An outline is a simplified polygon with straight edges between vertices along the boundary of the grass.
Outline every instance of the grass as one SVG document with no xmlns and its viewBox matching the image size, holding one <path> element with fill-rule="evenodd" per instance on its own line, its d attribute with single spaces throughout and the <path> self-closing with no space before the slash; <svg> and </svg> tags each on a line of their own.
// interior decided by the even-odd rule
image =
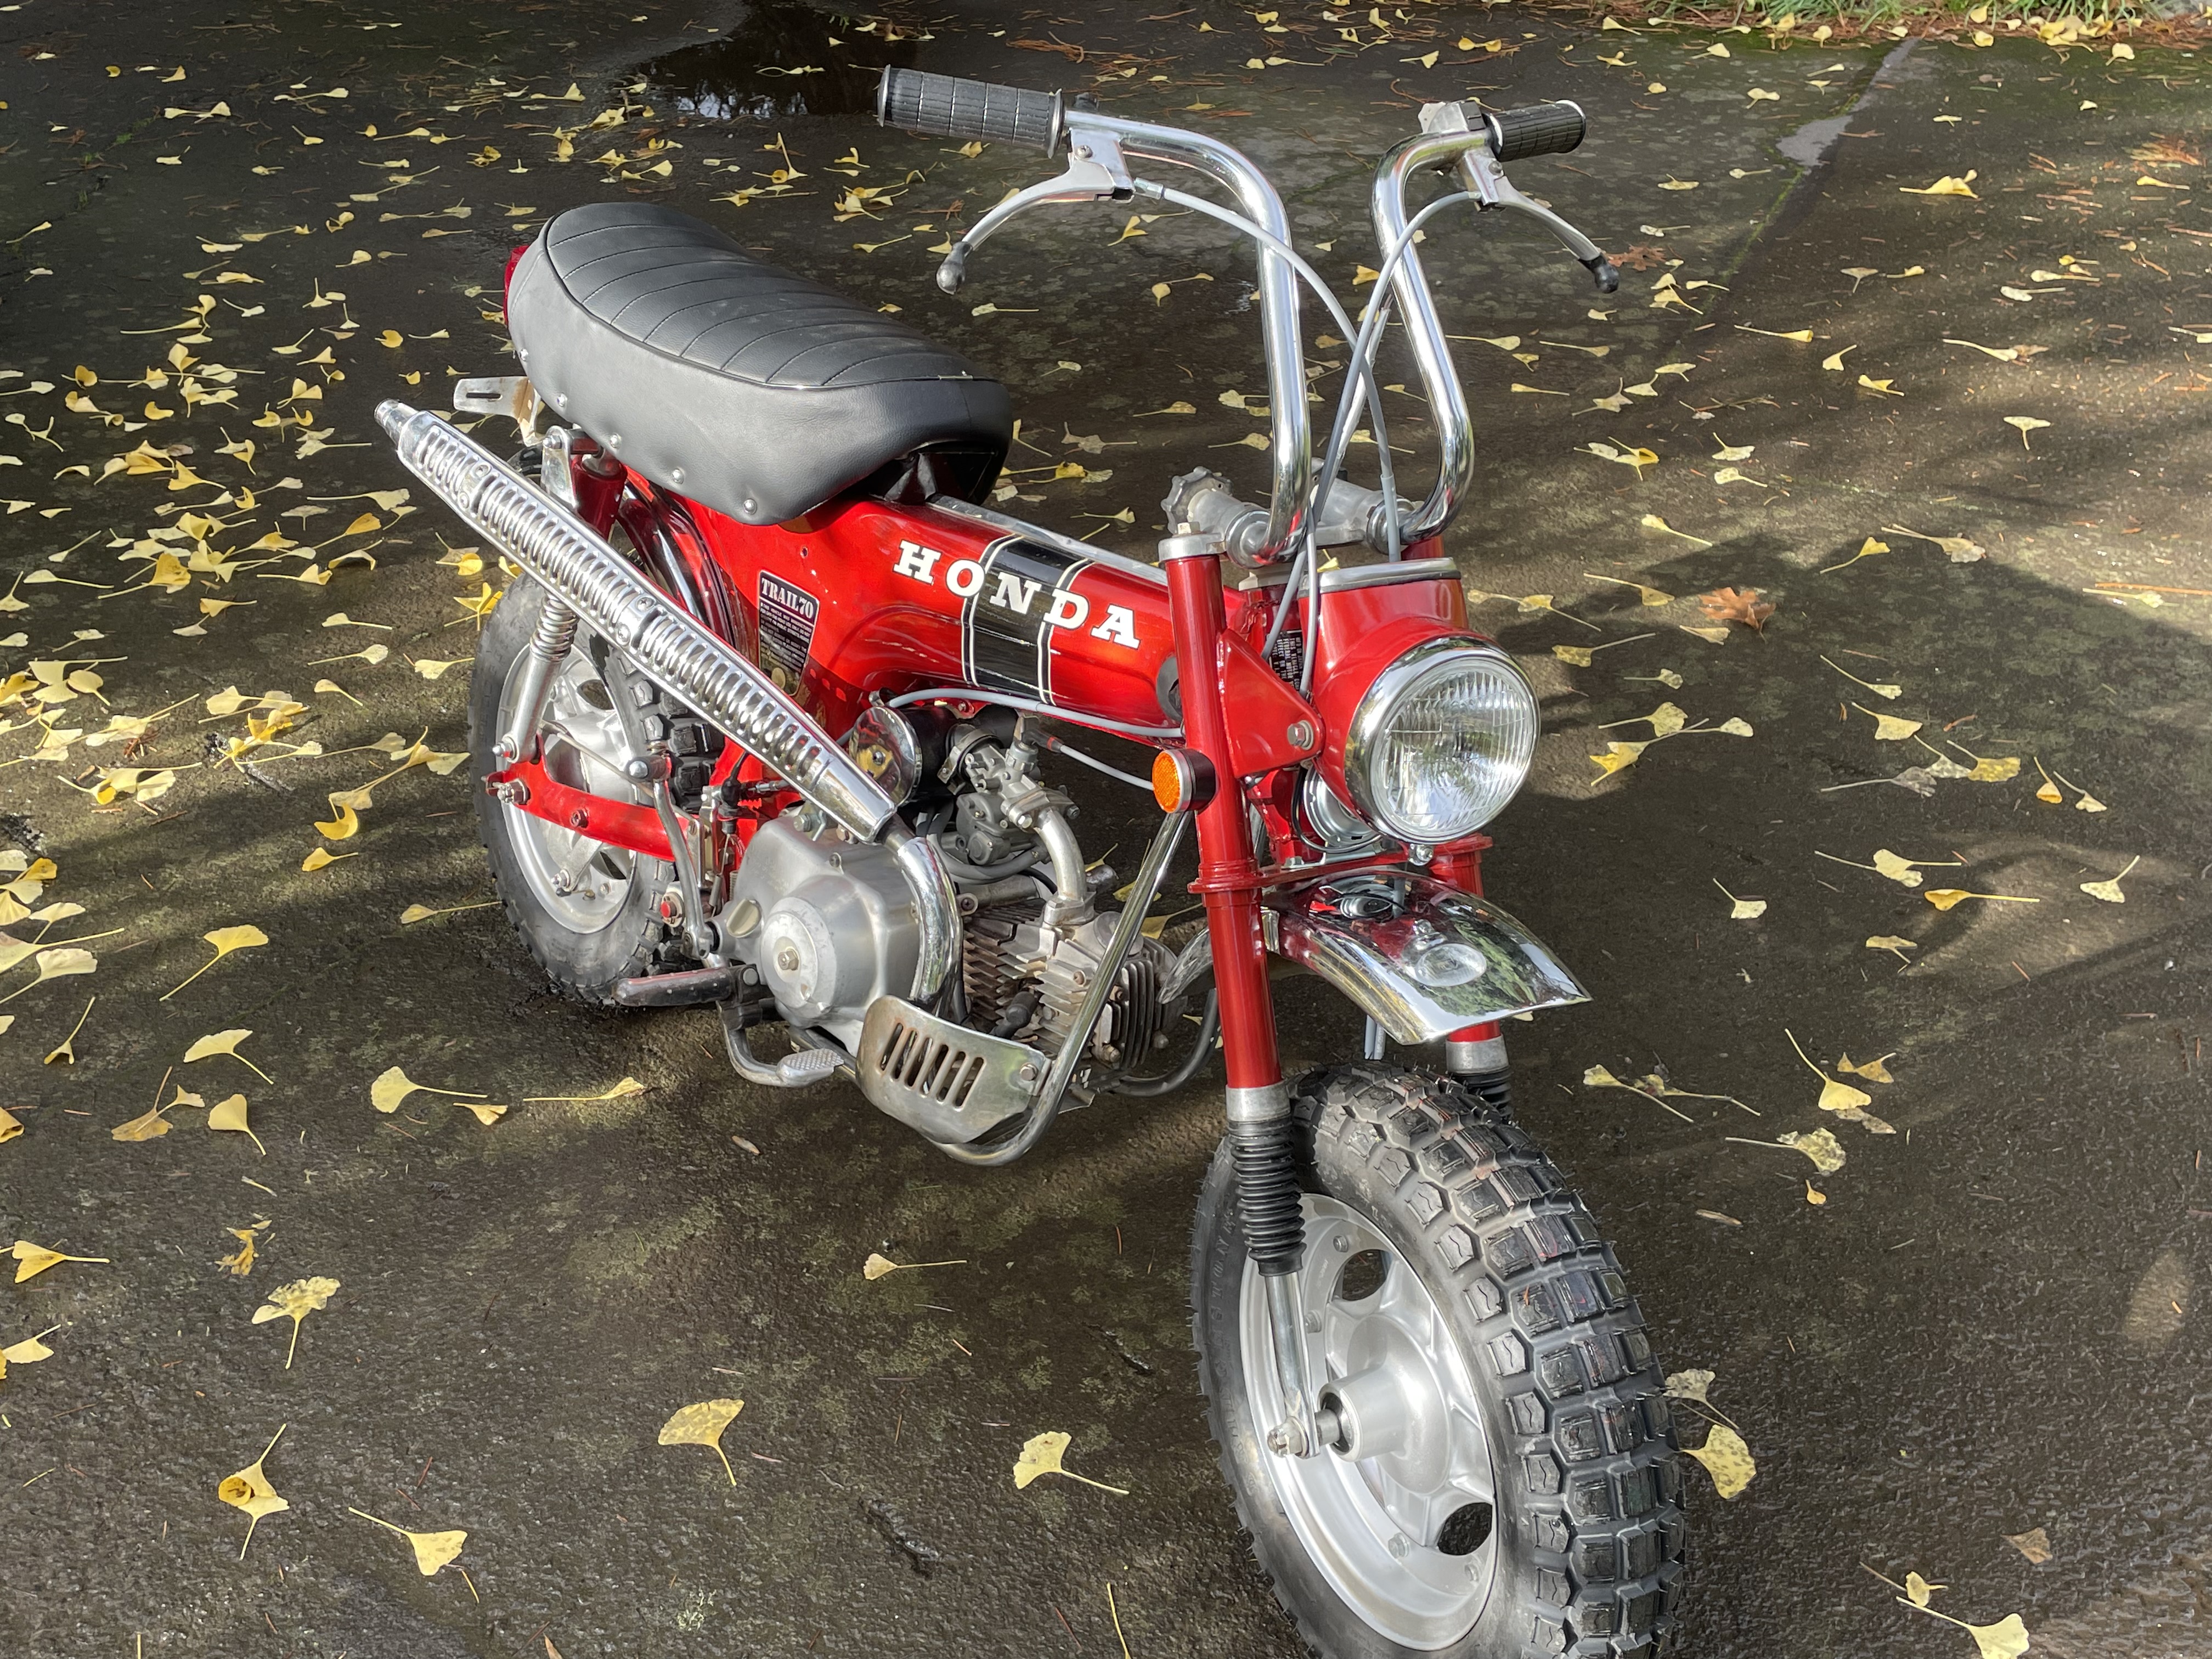
<svg viewBox="0 0 2212 1659">
<path fill-rule="evenodd" d="M 1780 0 L 1763 9 L 1744 4 L 1716 6 L 1708 0 L 1595 0 L 1590 9 L 1629 23 L 1676 22 L 1702 27 L 1749 27 L 1780 38 L 1827 28 L 1826 40 L 1880 33 L 1965 37 L 1980 30 L 1999 39 L 2023 35 L 2064 39 L 2147 38 L 2173 45 L 2197 45 L 2212 33 L 2212 0 L 2182 0 L 2185 9 L 2177 12 L 2154 0 Z"/>
</svg>

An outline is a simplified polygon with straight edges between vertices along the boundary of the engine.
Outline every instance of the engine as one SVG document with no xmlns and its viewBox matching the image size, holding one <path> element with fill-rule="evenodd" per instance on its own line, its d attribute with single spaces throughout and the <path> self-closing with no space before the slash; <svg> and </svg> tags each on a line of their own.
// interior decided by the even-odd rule
<svg viewBox="0 0 2212 1659">
<path fill-rule="evenodd" d="M 962 726 L 928 759 L 936 783 L 958 783 L 916 817 L 938 835 L 959 890 L 963 925 L 962 1009 L 947 1009 L 970 1028 L 1058 1056 L 1073 1027 L 1079 1006 L 1102 970 L 1116 916 L 1097 910 L 1095 895 L 1115 881 L 1111 869 L 1087 869 L 1067 821 L 1075 811 L 1065 795 L 1038 782 L 1033 748 Z M 825 1033 L 854 1052 L 867 1010 L 879 997 L 908 994 L 921 944 L 909 891 L 887 849 L 854 840 L 804 805 L 762 827 L 750 844 L 720 920 L 721 931 L 789 1024 Z M 1139 938 L 1118 969 L 1087 1048 L 1095 1076 L 1139 1069 L 1170 1041 L 1170 1020 L 1180 1009 L 1161 999 L 1172 957 L 1156 940 Z M 896 748 L 881 728 L 855 734 L 865 765 L 871 752 L 891 771 Z"/>
</svg>

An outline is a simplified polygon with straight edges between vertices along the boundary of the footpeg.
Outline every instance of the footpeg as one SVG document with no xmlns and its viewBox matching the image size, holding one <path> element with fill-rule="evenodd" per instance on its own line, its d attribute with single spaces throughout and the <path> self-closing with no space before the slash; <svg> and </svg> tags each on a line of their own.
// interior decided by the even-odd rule
<svg viewBox="0 0 2212 1659">
<path fill-rule="evenodd" d="M 740 976 L 735 968 L 710 968 L 622 980 L 615 987 L 612 998 L 618 1006 L 628 1008 L 660 1008 L 696 1006 L 724 1001 L 738 994 Z"/>
<path fill-rule="evenodd" d="M 847 1062 L 843 1055 L 831 1049 L 803 1048 L 783 1056 L 775 1062 L 775 1070 L 781 1081 L 787 1086 L 802 1086 L 828 1079 Z"/>
</svg>

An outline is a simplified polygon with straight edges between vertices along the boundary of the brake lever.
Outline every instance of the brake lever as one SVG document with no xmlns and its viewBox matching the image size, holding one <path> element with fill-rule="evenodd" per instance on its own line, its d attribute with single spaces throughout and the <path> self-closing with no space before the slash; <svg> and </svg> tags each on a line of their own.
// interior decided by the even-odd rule
<svg viewBox="0 0 2212 1659">
<path fill-rule="evenodd" d="M 964 280 L 968 258 L 985 240 L 1018 213 L 1036 205 L 1132 199 L 1135 185 L 1115 135 L 1084 122 L 1079 112 L 1070 111 L 1066 121 L 1070 152 L 1066 170 L 1058 178 L 1024 187 L 996 205 L 953 245 L 941 263 L 935 280 L 947 295 L 957 295 Z"/>
<path fill-rule="evenodd" d="M 1619 270 L 1594 242 L 1557 213 L 1525 196 L 1510 180 L 1490 149 L 1487 139 L 1461 155 L 1455 170 L 1462 188 L 1475 199 L 1479 210 L 1504 209 L 1527 216 L 1547 229 L 1593 276 L 1600 293 L 1610 295 L 1619 288 Z M 1419 116 L 1424 131 L 1470 131 L 1465 112 L 1457 103 L 1425 105 Z"/>
</svg>

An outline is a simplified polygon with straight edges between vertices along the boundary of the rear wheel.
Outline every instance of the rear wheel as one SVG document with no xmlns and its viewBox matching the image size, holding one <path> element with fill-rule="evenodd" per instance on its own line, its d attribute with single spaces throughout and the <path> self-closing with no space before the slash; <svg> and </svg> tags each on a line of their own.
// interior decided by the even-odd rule
<svg viewBox="0 0 2212 1659">
<path fill-rule="evenodd" d="M 1522 1131 L 1456 1083 L 1373 1063 L 1310 1073 L 1292 1091 L 1306 1243 L 1298 1278 L 1311 1382 L 1340 1427 L 1335 1443 L 1309 1458 L 1279 1455 L 1266 1445 L 1279 1397 L 1262 1279 L 1245 1252 L 1226 1142 L 1202 1187 L 1194 1241 L 1194 1328 L 1212 1427 L 1255 1553 L 1308 1642 L 1331 1659 L 1512 1659 L 1564 1653 L 1587 1659 L 1656 1656 L 1668 1632 L 1683 1550 L 1678 1458 L 1661 1374 L 1612 1254 L 1583 1208 Z"/>
<path fill-rule="evenodd" d="M 672 946 L 658 908 L 671 878 L 667 863 L 602 843 L 496 799 L 483 787 L 486 773 L 498 769 L 492 749 L 513 710 L 529 647 L 544 608 L 544 589 L 526 577 L 512 582 L 481 637 L 471 690 L 470 731 L 480 834 L 507 918 L 556 989 L 582 1002 L 607 1006 L 619 981 L 662 969 Z M 559 782 L 605 798 L 643 804 L 647 798 L 622 773 L 621 759 L 627 749 L 609 684 L 600 674 L 592 635 L 580 625 L 548 690 L 540 720 L 544 767 Z"/>
</svg>

